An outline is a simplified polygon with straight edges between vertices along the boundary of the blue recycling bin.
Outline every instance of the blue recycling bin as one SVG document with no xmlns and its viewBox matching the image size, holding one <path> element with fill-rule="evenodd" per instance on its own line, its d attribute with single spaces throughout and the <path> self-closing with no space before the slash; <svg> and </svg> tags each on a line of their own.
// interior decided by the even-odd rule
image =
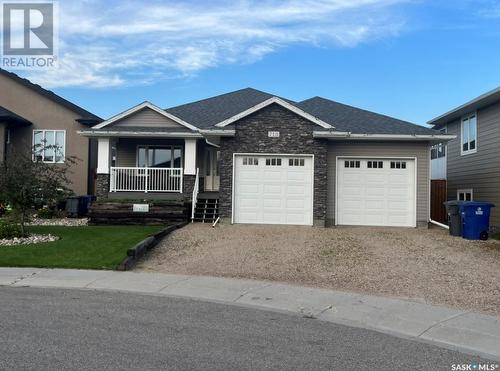
<svg viewBox="0 0 500 371">
<path fill-rule="evenodd" d="M 488 240 L 489 222 L 491 208 L 496 206 L 494 204 L 486 202 L 470 201 L 468 202 L 464 202 L 459 205 L 461 216 L 462 214 L 462 237 L 471 240 Z"/>
</svg>

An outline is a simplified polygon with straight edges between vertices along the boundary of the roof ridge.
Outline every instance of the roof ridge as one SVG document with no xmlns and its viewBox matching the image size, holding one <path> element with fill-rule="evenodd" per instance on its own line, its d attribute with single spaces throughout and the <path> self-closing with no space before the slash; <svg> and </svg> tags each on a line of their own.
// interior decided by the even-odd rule
<svg viewBox="0 0 500 371">
<path fill-rule="evenodd" d="M 79 114 L 84 119 L 90 119 L 102 120 L 102 118 L 79 106 L 73 103 L 59 95 L 50 90 L 43 88 L 41 85 L 34 83 L 28 79 L 20 76 L 15 73 L 6 70 L 0 67 L 0 74 L 12 79 L 17 82 L 31 89 L 48 98 L 53 100 L 69 109 L 74 112 Z"/>
<path fill-rule="evenodd" d="M 350 108 L 361 111 L 371 114 L 376 114 L 376 115 L 388 118 L 392 120 L 396 120 L 402 123 L 406 123 L 408 124 L 420 126 L 425 128 L 425 126 L 420 125 L 416 123 L 405 120 L 404 120 L 390 116 L 387 114 L 381 113 L 358 107 L 348 104 L 343 103 L 330 99 L 319 96 L 316 96 L 300 102 L 299 104 L 308 101 L 315 99 L 320 99 Z"/>
<path fill-rule="evenodd" d="M 251 87 L 247 87 L 225 93 L 217 95 L 215 95 L 205 98 L 190 102 L 181 104 L 176 106 L 165 108 L 166 111 L 189 105 L 203 102 L 216 98 L 222 97 L 247 90 L 255 91 L 261 93 L 269 95 L 270 97 L 275 96 L 275 95 L 265 92 Z"/>
</svg>

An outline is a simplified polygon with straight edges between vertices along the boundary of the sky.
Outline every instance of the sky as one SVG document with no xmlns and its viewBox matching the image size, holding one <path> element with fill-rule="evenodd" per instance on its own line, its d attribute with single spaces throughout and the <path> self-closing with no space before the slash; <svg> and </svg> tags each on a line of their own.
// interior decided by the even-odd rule
<svg viewBox="0 0 500 371">
<path fill-rule="evenodd" d="M 59 0 L 59 68 L 48 71 L 14 71 L 102 117 L 107 118 L 146 100 L 164 108 L 186 103 L 246 87 L 251 87 L 298 101 L 315 96 L 319 96 L 420 124 L 500 85 L 500 0 L 263 0 L 203 1 Z"/>
</svg>

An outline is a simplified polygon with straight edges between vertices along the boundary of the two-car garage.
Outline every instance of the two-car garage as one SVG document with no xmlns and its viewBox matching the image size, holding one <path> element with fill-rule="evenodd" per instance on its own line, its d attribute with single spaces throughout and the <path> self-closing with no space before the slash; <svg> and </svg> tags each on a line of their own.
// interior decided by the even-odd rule
<svg viewBox="0 0 500 371">
<path fill-rule="evenodd" d="M 314 157 L 310 155 L 278 155 L 243 154 L 234 156 L 233 201 L 233 223 L 276 224 L 313 225 L 314 175 Z M 340 225 L 389 226 L 416 227 L 416 158 L 338 157 L 336 161 L 334 184 L 329 183 L 329 187 L 335 186 L 335 224 Z"/>
</svg>

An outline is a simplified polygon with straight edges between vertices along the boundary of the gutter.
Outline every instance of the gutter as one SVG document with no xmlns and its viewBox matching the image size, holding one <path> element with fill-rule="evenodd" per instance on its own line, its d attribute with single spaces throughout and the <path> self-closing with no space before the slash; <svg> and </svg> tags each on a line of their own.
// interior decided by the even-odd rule
<svg viewBox="0 0 500 371">
<path fill-rule="evenodd" d="M 313 138 L 323 138 L 333 140 L 337 139 L 340 140 L 392 140 L 396 141 L 400 140 L 407 141 L 430 141 L 443 142 L 452 140 L 456 138 L 456 135 L 440 134 L 423 135 L 415 134 L 406 135 L 404 134 L 354 134 L 350 132 L 326 131 L 313 131 Z"/>
<path fill-rule="evenodd" d="M 198 132 L 154 132 L 120 131 L 106 131 L 98 130 L 100 131 L 90 130 L 84 130 L 76 132 L 79 134 L 88 137 L 154 137 L 177 138 L 203 138 L 202 134 Z"/>
</svg>

